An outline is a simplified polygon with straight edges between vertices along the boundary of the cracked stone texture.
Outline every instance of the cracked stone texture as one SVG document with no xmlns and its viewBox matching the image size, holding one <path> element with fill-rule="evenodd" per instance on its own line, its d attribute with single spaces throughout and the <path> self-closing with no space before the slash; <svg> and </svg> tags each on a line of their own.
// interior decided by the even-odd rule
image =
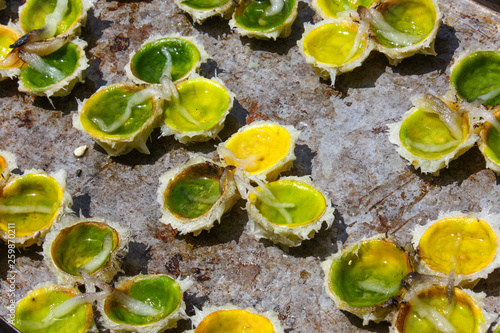
<svg viewBox="0 0 500 333">
<path fill-rule="evenodd" d="M 437 177 L 422 175 L 401 158 L 387 138 L 386 124 L 396 122 L 411 107 L 410 96 L 423 93 L 444 94 L 448 88 L 451 65 L 461 53 L 472 48 L 499 48 L 500 14 L 471 0 L 440 0 L 444 18 L 436 40 L 437 56 L 415 55 L 392 68 L 383 54 L 373 52 L 361 67 L 338 77 L 335 87 L 317 77 L 299 53 L 295 42 L 301 38 L 304 23 L 320 21 L 308 2 L 299 2 L 299 14 L 289 38 L 276 41 L 264 41 L 241 37 L 231 32 L 226 21 L 215 17 L 198 26 L 171 1 L 131 1 L 99 1 L 90 12 L 82 36 L 88 43 L 87 54 L 90 61 L 85 84 L 78 84 L 68 97 L 52 99 L 54 108 L 47 99 L 18 93 L 15 80 L 0 81 L 0 148 L 16 153 L 20 170 L 36 168 L 51 172 L 64 169 L 68 172 L 67 187 L 74 201 L 73 210 L 83 215 L 117 222 L 132 229 L 134 238 L 123 264 L 124 276 L 142 273 L 165 273 L 182 277 L 192 276 L 196 282 L 184 296 L 189 315 L 195 307 L 232 303 L 237 306 L 276 311 L 286 332 L 389 332 L 385 323 L 363 326 L 360 319 L 338 309 L 325 293 L 320 262 L 337 251 L 337 242 L 351 244 L 363 238 L 387 232 L 403 243 L 410 242 L 412 227 L 436 218 L 440 211 L 480 211 L 488 209 L 498 214 L 499 178 L 486 167 L 477 146 L 455 161 Z M 110 158 L 88 136 L 72 128 L 72 114 L 77 108 L 77 100 L 88 98 L 101 86 L 127 80 L 124 69 L 129 57 L 150 35 L 195 35 L 213 58 L 201 67 L 201 74 L 208 77 L 217 74 L 236 95 L 235 105 L 220 136 L 223 141 L 248 121 L 267 119 L 294 126 L 301 131 L 296 150 L 297 159 L 290 173 L 296 175 L 311 174 L 316 184 L 326 192 L 337 209 L 335 225 L 299 247 L 286 251 L 266 241 L 257 241 L 251 236 L 242 200 L 210 231 L 196 237 L 178 235 L 174 229 L 159 223 L 160 213 L 155 197 L 160 175 L 174 166 L 187 161 L 189 152 L 199 152 L 214 158 L 216 141 L 198 144 L 182 145 L 170 138 L 159 138 L 159 130 L 154 131 L 148 144 L 152 154 L 143 155 L 134 151 L 125 156 Z M 39 283 L 56 280 L 42 261 L 41 247 L 35 246 L 17 253 L 16 301 Z M 486 293 L 485 310 L 500 313 L 500 273 L 498 269 L 473 289 Z M 7 316 L 7 246 L 0 245 L 0 315 Z M 9 8 L 0 13 L 0 24 L 17 19 L 17 8 L 22 1 L 12 0 Z M 76 158 L 72 150 L 83 145 L 90 147 L 84 157 Z M 190 321 L 182 321 L 170 332 L 182 332 L 191 327 Z"/>
</svg>

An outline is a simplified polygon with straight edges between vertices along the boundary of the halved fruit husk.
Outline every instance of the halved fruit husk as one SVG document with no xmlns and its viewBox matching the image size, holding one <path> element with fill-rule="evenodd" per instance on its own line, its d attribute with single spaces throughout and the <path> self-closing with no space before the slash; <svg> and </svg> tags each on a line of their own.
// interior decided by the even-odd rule
<svg viewBox="0 0 500 333">
<path fill-rule="evenodd" d="M 48 176 L 44 171 L 38 170 L 28 170 L 23 175 L 11 177 L 2 189 L 0 189 L 0 237 L 6 242 L 13 243 L 19 247 L 27 247 L 36 243 L 40 245 L 44 237 L 54 224 L 58 222 L 63 214 L 72 211 L 68 208 L 72 205 L 72 198 L 66 191 L 66 173 L 63 169 Z"/>
<path fill-rule="evenodd" d="M 79 269 L 86 269 L 89 275 L 108 284 L 120 270 L 121 259 L 125 256 L 130 238 L 130 231 L 117 223 L 104 221 L 98 218 L 85 219 L 75 218 L 68 218 L 49 232 L 43 245 L 44 262 L 57 278 L 58 283 L 68 285 L 85 284 L 84 278 L 80 274 Z M 111 235 L 110 239 L 106 240 L 107 235 Z"/>
<path fill-rule="evenodd" d="M 8 180 L 10 176 L 11 171 L 16 168 L 17 168 L 16 160 L 16 156 L 12 153 L 4 150 L 0 150 L 0 190 L 5 184 Z"/>
<path fill-rule="evenodd" d="M 420 169 L 422 173 L 431 173 L 437 176 L 442 168 L 447 167 L 451 161 L 459 157 L 472 147 L 478 139 L 478 135 L 473 132 L 473 125 L 468 113 L 452 102 L 430 95 L 420 95 L 412 97 L 412 102 L 415 106 L 404 114 L 402 121 L 392 124 L 388 124 L 389 130 L 389 141 L 398 146 L 396 150 L 401 156 L 410 162 L 416 169 Z"/>
<path fill-rule="evenodd" d="M 487 119 L 483 124 L 480 133 L 480 138 L 478 142 L 479 148 L 481 152 L 485 158 L 486 163 L 486 167 L 494 171 L 495 173 L 500 174 L 500 128 L 498 125 L 498 120 L 500 119 L 500 106 L 491 110 L 492 116 L 497 120 L 495 123 L 492 118 L 489 123 Z M 493 122 L 493 126 L 491 122 Z"/>
<path fill-rule="evenodd" d="M 250 192 L 247 199 L 246 209 L 249 216 L 249 225 L 251 231 L 257 239 L 264 238 L 276 243 L 291 247 L 301 246 L 302 241 L 313 238 L 324 224 L 328 229 L 333 224 L 335 210 L 331 205 L 330 201 L 325 193 L 316 188 L 309 176 L 297 177 L 282 177 L 276 181 L 265 184 L 262 182 L 256 189 L 254 193 Z M 284 208 L 284 204 L 294 207 Z M 262 189 L 265 185 L 266 189 Z"/>
<path fill-rule="evenodd" d="M 14 27 L 5 25 L 0 25 L 0 82 L 8 78 L 14 78 L 18 76 L 20 72 L 20 69 L 23 63 L 18 57 L 16 52 L 12 52 L 12 48 L 10 48 L 10 45 L 14 44 L 18 39 L 22 37 L 21 33 L 17 31 Z"/>
<path fill-rule="evenodd" d="M 53 13 L 56 8 L 58 0 L 29 0 L 23 5 L 19 7 L 19 20 L 18 24 L 21 31 L 25 34 L 36 29 L 40 29 L 46 25 L 45 19 L 47 15 Z M 68 0 L 67 5 L 67 9 L 64 13 L 61 21 L 57 24 L 57 28 L 54 35 L 49 37 L 62 36 L 70 36 L 79 35 L 82 26 L 85 26 L 87 17 L 88 10 L 93 7 L 96 0 Z"/>
<path fill-rule="evenodd" d="M 398 312 L 394 313 L 391 322 L 390 333 L 452 332 L 463 332 L 486 333 L 493 319 L 492 315 L 482 309 L 483 305 L 484 293 L 474 293 L 473 291 L 456 287 L 441 284 L 430 281 L 415 286 L 408 292 L 404 296 L 403 303 Z"/>
<path fill-rule="evenodd" d="M 362 20 L 372 23 L 371 24 L 372 31 L 375 36 L 376 48 L 382 53 L 386 55 L 391 65 L 396 65 L 406 58 L 419 53 L 426 55 L 436 55 L 434 48 L 434 42 L 442 20 L 442 14 L 439 8 L 436 0 L 381 0 L 375 8 L 367 9 L 363 7 L 358 7 L 358 12 Z"/>
<path fill-rule="evenodd" d="M 195 23 L 202 24 L 207 18 L 215 16 L 220 16 L 225 19 L 229 19 L 231 16 L 236 2 L 231 0 L 174 0 L 177 6 L 182 10 L 190 15 Z"/>
<path fill-rule="evenodd" d="M 481 103 L 488 106 L 492 106 L 500 104 L 500 50 L 491 50 L 473 49 L 459 55 L 451 68 L 450 85 L 450 91 L 462 99 L 471 102 L 478 100 Z"/>
<path fill-rule="evenodd" d="M 356 9 L 360 6 L 368 8 L 372 8 L 379 3 L 375 0 L 312 0 L 312 6 L 315 11 L 321 18 L 326 19 L 333 19 L 343 17 L 358 17 Z"/>
<path fill-rule="evenodd" d="M 50 282 L 46 282 L 38 285 L 22 299 L 17 304 L 15 312 L 14 326 L 24 333 L 34 332 L 55 333 L 65 332 L 82 333 L 96 330 L 93 318 L 92 304 L 88 303 L 78 305 L 68 313 L 61 316 L 54 317 L 53 310 L 58 306 L 76 296 L 81 295 L 78 289 L 60 286 Z"/>
<path fill-rule="evenodd" d="M 202 142 L 216 138 L 218 134 L 223 128 L 226 117 L 232 109 L 233 105 L 234 94 L 228 89 L 220 79 L 216 78 L 212 79 L 208 79 L 201 77 L 193 77 L 176 85 L 179 97 L 179 99 L 172 97 L 169 101 L 165 101 L 163 108 L 164 120 L 162 127 L 162 136 L 174 135 L 175 139 L 182 143 L 197 142 Z"/>
<path fill-rule="evenodd" d="M 285 38 L 290 37 L 292 25 L 297 16 L 298 10 L 298 0 L 283 0 L 283 5 L 279 11 L 279 6 L 273 11 L 270 0 L 257 1 L 251 0 L 241 0 L 237 5 L 229 22 L 230 27 L 238 33 L 243 36 L 260 39 L 270 39 Z"/>
<path fill-rule="evenodd" d="M 331 19 L 323 21 L 313 25 L 306 23 L 304 32 L 302 37 L 297 43 L 299 47 L 299 51 L 320 77 L 325 80 L 330 79 L 333 86 L 335 82 L 336 76 L 354 69 L 362 65 L 362 63 L 368 56 L 373 49 L 374 45 L 369 36 L 369 28 L 368 23 L 362 21 L 359 23 L 351 18 L 344 19 Z"/>
<path fill-rule="evenodd" d="M 160 176 L 160 186 L 157 192 L 157 198 L 162 213 L 161 222 L 171 226 L 182 234 L 193 233 L 195 237 L 203 230 L 210 230 L 216 221 L 220 221 L 223 214 L 231 209 L 240 196 L 233 177 L 233 168 L 220 165 L 200 155 L 195 155 L 186 163 L 176 167 Z"/>
<path fill-rule="evenodd" d="M 486 278 L 494 270 L 500 267 L 499 241 L 500 237 L 500 215 L 486 212 L 465 214 L 457 211 L 440 214 L 437 220 L 428 222 L 425 226 L 416 226 L 413 232 L 413 243 L 416 248 L 418 260 L 416 268 L 419 273 L 437 276 L 444 279 L 451 273 L 454 277 L 456 284 L 464 286 L 473 286 L 482 278 Z"/>
<path fill-rule="evenodd" d="M 284 333 L 277 313 L 273 311 L 267 311 L 263 313 L 259 312 L 252 308 L 241 309 L 231 304 L 227 304 L 223 306 L 207 306 L 200 310 L 195 307 L 195 315 L 190 318 L 195 328 L 185 333 L 205 333 L 214 332 L 237 333 L 243 332 L 254 333 Z"/>
<path fill-rule="evenodd" d="M 195 37 L 191 37 L 176 35 L 169 36 L 155 36 L 150 38 L 141 45 L 137 51 L 130 53 L 129 57 L 129 61 L 125 68 L 127 76 L 134 82 L 140 84 L 159 84 L 165 68 L 170 69 L 171 81 L 178 83 L 185 80 L 199 68 L 201 64 L 211 57 L 205 50 L 202 44 L 197 41 Z M 166 51 L 170 56 L 170 63 L 168 57 L 165 53 Z"/>
<path fill-rule="evenodd" d="M 178 320 L 188 318 L 185 312 L 186 306 L 183 299 L 183 294 L 192 284 L 192 280 L 188 279 L 181 280 L 172 278 L 167 275 L 159 274 L 154 275 L 139 275 L 132 277 L 120 278 L 114 292 L 109 296 L 98 302 L 98 309 L 101 314 L 100 321 L 105 328 L 118 332 L 128 332 L 149 333 L 162 332 L 167 329 L 176 328 Z"/>
<path fill-rule="evenodd" d="M 88 61 L 84 49 L 87 45 L 86 41 L 76 38 L 66 44 L 53 53 L 40 57 L 34 54 L 26 53 L 22 58 L 27 57 L 31 60 L 22 67 L 19 77 L 19 91 L 36 96 L 59 97 L 68 95 L 78 82 L 84 82 L 84 72 L 88 67 Z"/>
<path fill-rule="evenodd" d="M 281 172 L 287 171 L 291 166 L 296 157 L 294 153 L 295 143 L 300 133 L 293 126 L 287 125 L 284 126 L 272 121 L 257 121 L 242 127 L 226 141 L 219 144 L 217 148 L 217 152 L 225 165 L 233 165 L 242 171 L 247 172 L 251 175 L 262 180 L 273 180 L 277 178 Z"/>
<path fill-rule="evenodd" d="M 142 153 L 149 154 L 146 142 L 154 128 L 160 125 L 161 119 L 161 106 L 163 102 L 162 97 L 152 86 L 142 85 L 137 85 L 133 83 L 125 82 L 101 87 L 89 98 L 79 103 L 78 112 L 73 115 L 73 126 L 89 135 L 111 156 L 123 155 L 135 149 Z"/>
<path fill-rule="evenodd" d="M 409 273 L 413 272 L 413 261 L 407 252 L 391 239 L 382 234 L 374 237 L 357 242 L 340 251 L 333 255 L 321 264 L 325 275 L 324 283 L 327 294 L 335 303 L 338 308 L 352 313 L 363 319 L 365 325 L 371 320 L 377 322 L 388 320 L 387 316 L 391 311 L 395 310 L 402 296 L 406 290 L 402 285 L 402 281 Z"/>
</svg>

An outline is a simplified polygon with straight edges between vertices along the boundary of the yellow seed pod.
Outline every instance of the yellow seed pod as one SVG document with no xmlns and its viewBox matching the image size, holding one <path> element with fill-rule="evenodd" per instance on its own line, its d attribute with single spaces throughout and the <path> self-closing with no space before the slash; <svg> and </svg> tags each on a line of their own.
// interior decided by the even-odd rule
<svg viewBox="0 0 500 333">
<path fill-rule="evenodd" d="M 413 233 L 413 242 L 416 247 L 418 258 L 417 271 L 424 274 L 431 274 L 444 278 L 453 271 L 456 283 L 460 285 L 475 284 L 479 278 L 485 278 L 494 270 L 500 266 L 499 242 L 500 234 L 500 216 L 486 213 L 479 213 L 463 214 L 459 212 L 452 212 L 438 216 L 438 220 L 429 222 L 423 226 L 417 226 Z"/>
<path fill-rule="evenodd" d="M 290 168 L 292 163 L 296 158 L 294 152 L 295 142 L 300 133 L 292 126 L 283 126 L 275 122 L 269 121 L 257 121 L 241 128 L 226 141 L 218 145 L 217 150 L 220 157 L 226 165 L 233 165 L 243 171 L 247 172 L 251 175 L 263 180 L 273 180 L 277 178 L 280 172 L 284 172 Z"/>
<path fill-rule="evenodd" d="M 272 311 L 267 311 L 261 314 L 252 308 L 241 309 L 231 304 L 227 304 L 219 307 L 213 306 L 208 306 L 200 310 L 195 308 L 196 314 L 190 318 L 196 328 L 185 333 L 238 333 L 242 332 L 251 333 L 284 333 L 283 329 L 276 313 Z"/>
<path fill-rule="evenodd" d="M 18 76 L 20 72 L 20 68 L 22 65 L 22 61 L 18 57 L 16 52 L 12 52 L 12 48 L 9 46 L 13 44 L 23 35 L 12 27 L 4 25 L 0 25 L 0 81 L 1 81 L 7 78 L 13 78 Z"/>
<path fill-rule="evenodd" d="M 17 168 L 16 160 L 16 156 L 12 153 L 8 152 L 9 151 L 0 150 L 0 190 L 2 186 L 3 187 L 8 180 L 10 176 L 10 172 L 14 169 Z"/>
</svg>

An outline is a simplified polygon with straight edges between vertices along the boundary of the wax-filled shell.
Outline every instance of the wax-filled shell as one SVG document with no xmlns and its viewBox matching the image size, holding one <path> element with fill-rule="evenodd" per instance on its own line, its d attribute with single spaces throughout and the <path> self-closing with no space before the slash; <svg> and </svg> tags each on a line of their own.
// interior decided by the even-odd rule
<svg viewBox="0 0 500 333">
<path fill-rule="evenodd" d="M 457 287 L 450 289 L 446 286 L 425 284 L 419 286 L 413 291 L 406 294 L 404 303 L 392 320 L 391 333 L 453 332 L 461 332 L 486 333 L 491 322 L 491 316 L 482 310 L 482 300 L 484 296 L 480 294 L 476 294 L 468 290 L 463 290 Z"/>
<path fill-rule="evenodd" d="M 16 156 L 12 153 L 4 150 L 0 150 L 0 189 L 3 187 L 8 180 L 10 176 L 11 171 L 16 168 L 17 168 L 16 160 Z"/>
<path fill-rule="evenodd" d="M 283 126 L 277 123 L 269 121 L 258 121 L 242 127 L 225 142 L 218 145 L 217 150 L 219 155 L 226 165 L 233 165 L 257 178 L 264 180 L 275 180 L 279 175 L 279 173 L 288 170 L 295 159 L 294 148 L 295 150 L 295 142 L 300 133 L 292 126 L 287 125 Z"/>
<path fill-rule="evenodd" d="M 252 308 L 241 309 L 231 304 L 227 304 L 219 307 L 211 306 L 205 306 L 202 311 L 195 308 L 195 315 L 190 318 L 196 328 L 185 333 L 239 333 L 243 332 L 250 333 L 284 333 L 276 312 L 268 311 L 261 313 Z"/>
<path fill-rule="evenodd" d="M 154 128 L 158 126 L 161 121 L 161 101 L 158 93 L 154 88 L 143 85 L 138 85 L 131 83 L 121 83 L 102 87 L 88 99 L 79 103 L 78 113 L 73 115 L 73 126 L 89 135 L 111 156 L 123 155 L 135 149 L 142 153 L 149 154 L 146 142 Z"/>
<path fill-rule="evenodd" d="M 121 279 L 114 292 L 103 300 L 99 302 L 99 310 L 101 313 L 101 322 L 105 328 L 116 331 L 123 332 L 134 332 L 145 333 L 162 332 L 167 329 L 177 327 L 177 320 L 187 318 L 185 311 L 185 304 L 183 300 L 183 294 L 191 285 L 193 281 L 187 280 L 176 280 L 166 275 L 157 274 L 159 275 L 140 275 L 128 278 Z"/>
<path fill-rule="evenodd" d="M 293 247 L 301 245 L 303 240 L 311 239 L 321 228 L 324 223 L 328 229 L 334 221 L 334 210 L 326 195 L 316 188 L 308 175 L 303 177 L 283 177 L 278 180 L 265 184 L 263 183 L 248 195 L 246 207 L 249 217 L 250 229 L 257 238 L 265 238 L 282 245 Z"/>
<path fill-rule="evenodd" d="M 86 24 L 87 12 L 93 5 L 93 0 L 67 0 L 67 5 L 65 9 L 57 8 L 58 0 L 28 0 L 23 6 L 19 7 L 19 20 L 18 24 L 23 32 L 26 33 L 47 26 L 46 17 L 52 14 L 56 10 L 61 10 L 61 20 L 57 24 L 54 34 L 51 36 L 47 36 L 47 38 L 56 36 L 69 35 L 78 35 L 80 32 L 80 27 Z"/>
<path fill-rule="evenodd" d="M 463 214 L 459 212 L 452 212 L 441 216 L 435 221 L 431 221 L 424 226 L 416 226 L 413 236 L 413 242 L 416 246 L 418 257 L 417 271 L 424 274 L 430 274 L 445 277 L 453 271 L 456 283 L 463 285 L 476 282 L 480 278 L 486 278 L 492 271 L 500 266 L 499 244 L 500 222 L 500 216 L 485 213 L 477 214 Z"/>
<path fill-rule="evenodd" d="M 298 8 L 298 0 L 280 0 L 276 2 L 281 4 L 274 9 L 271 0 L 241 0 L 237 5 L 229 24 L 231 28 L 237 31 L 240 35 L 250 37 L 261 39 L 269 39 L 286 38 L 290 36 L 291 32 L 291 27 L 297 16 Z"/>
<path fill-rule="evenodd" d="M 477 100 L 485 105 L 491 106 L 500 104 L 500 50 L 492 51 L 482 50 L 464 54 L 458 58 L 452 67 L 450 81 L 452 90 L 461 98 L 470 102 Z"/>
<path fill-rule="evenodd" d="M 67 211 L 72 202 L 71 196 L 66 191 L 66 187 L 65 183 L 66 175 L 65 171 L 60 171 L 50 176 L 42 171 L 32 170 L 21 176 L 11 177 L 7 183 L 0 191 L 0 237 L 6 241 L 9 240 L 9 244 L 12 242 L 19 246 L 26 247 L 36 243 L 40 244 L 42 239 L 52 226 L 52 225 L 58 221 L 63 213 Z"/>
<path fill-rule="evenodd" d="M 236 2 L 229 0 L 174 0 L 178 7 L 185 12 L 187 12 L 197 24 L 202 24 L 207 18 L 215 16 L 220 16 L 226 19 L 230 18 Z"/>
<path fill-rule="evenodd" d="M 415 106 L 404 114 L 402 121 L 389 125 L 389 141 L 399 147 L 395 148 L 399 154 L 413 165 L 416 169 L 420 169 L 422 173 L 432 173 L 437 176 L 440 170 L 448 166 L 450 162 L 463 154 L 473 146 L 477 140 L 478 136 L 472 132 L 471 120 L 466 112 L 459 109 L 457 105 L 430 95 L 419 95 L 411 99 Z"/>
<path fill-rule="evenodd" d="M 176 167 L 170 171 L 163 174 L 160 178 L 160 186 L 157 192 L 158 202 L 161 206 L 162 216 L 160 221 L 178 230 L 181 234 L 192 233 L 196 236 L 203 230 L 208 230 L 212 228 L 216 221 L 220 221 L 223 214 L 230 209 L 240 197 L 233 176 L 233 171 L 231 167 L 225 167 L 201 156 L 193 156 L 186 164 Z"/>
<path fill-rule="evenodd" d="M 363 319 L 366 324 L 370 320 L 379 322 L 386 319 L 390 311 L 394 310 L 397 301 L 403 293 L 402 282 L 406 275 L 413 271 L 413 264 L 408 254 L 393 241 L 382 236 L 372 238 L 360 241 L 333 255 L 321 264 L 325 274 L 324 282 L 327 294 L 333 299 L 338 308 L 352 313 Z"/>
<path fill-rule="evenodd" d="M 52 53 L 41 57 L 35 54 L 25 53 L 24 57 L 30 60 L 22 67 L 19 77 L 19 91 L 32 95 L 38 96 L 57 97 L 68 95 L 74 87 L 76 83 L 84 81 L 84 72 L 88 65 L 88 60 L 85 54 L 84 49 L 88 43 L 80 39 L 74 39 Z"/>
<path fill-rule="evenodd" d="M 485 122 L 482 129 L 480 133 L 479 148 L 485 158 L 486 162 L 486 167 L 492 170 L 498 174 L 500 174 L 500 128 L 497 127 L 488 122 Z M 494 112 L 493 116 L 498 120 L 500 119 L 500 106 Z"/>
<path fill-rule="evenodd" d="M 178 98 L 174 97 L 164 103 L 163 111 L 164 117 L 164 124 L 162 127 L 162 135 L 166 136 L 173 135 L 178 141 L 182 143 L 206 141 L 214 139 L 223 127 L 226 117 L 232 109 L 233 104 L 234 94 L 218 79 L 209 79 L 198 77 L 179 83 L 176 88 L 178 92 Z"/>
<path fill-rule="evenodd" d="M 109 283 L 120 269 L 120 261 L 127 251 L 127 246 L 130 236 L 130 232 L 116 223 L 106 222 L 96 218 L 70 221 L 52 230 L 47 236 L 43 246 L 45 262 L 61 284 L 85 283 L 78 270 L 86 270 L 88 274 L 98 279 Z"/>
<path fill-rule="evenodd" d="M 300 52 L 320 77 L 324 79 L 330 79 L 332 85 L 334 85 L 336 76 L 346 72 L 352 71 L 355 68 L 361 66 L 363 61 L 367 58 L 373 48 L 373 44 L 370 40 L 368 33 L 368 24 L 363 22 L 360 24 L 350 19 L 329 19 L 314 25 L 309 24 L 305 24 L 305 30 L 301 39 L 297 42 Z"/>
<path fill-rule="evenodd" d="M 64 287 L 49 283 L 39 287 L 31 292 L 19 301 L 16 307 L 14 321 L 14 326 L 24 333 L 38 332 L 51 333 L 69 332 L 76 333 L 83 333 L 94 326 L 92 304 L 82 304 L 76 307 L 67 314 L 59 318 L 54 318 L 52 312 L 53 309 L 64 302 L 81 293 L 76 289 Z"/>
<path fill-rule="evenodd" d="M 356 15 L 356 9 L 361 6 L 369 8 L 379 2 L 375 0 L 312 0 L 312 6 L 318 15 L 324 19 L 329 19 L 333 18 L 346 17 L 350 15 Z"/>
<path fill-rule="evenodd" d="M 155 37 L 145 42 L 137 51 L 130 54 L 130 59 L 125 69 L 128 77 L 136 83 L 141 83 L 160 84 L 160 78 L 164 75 L 170 76 L 171 80 L 175 82 L 179 82 L 186 79 L 195 71 L 199 68 L 201 63 L 207 60 L 209 57 L 201 44 L 191 37 L 171 36 L 165 37 Z M 167 74 L 164 70 L 168 68 Z"/>
<path fill-rule="evenodd" d="M 1 81 L 7 78 L 13 78 L 20 74 L 20 68 L 23 63 L 18 57 L 16 52 L 12 52 L 13 50 L 10 46 L 21 37 L 21 34 L 15 29 L 9 26 L 4 25 L 0 25 L 0 81 Z"/>
<path fill-rule="evenodd" d="M 404 59 L 419 53 L 427 55 L 436 55 L 434 48 L 434 42 L 442 20 L 442 14 L 439 8 L 436 0 L 383 0 L 372 12 L 367 19 L 362 13 L 361 18 L 370 22 L 375 36 L 377 49 L 386 55 L 391 65 L 396 65 Z"/>
</svg>

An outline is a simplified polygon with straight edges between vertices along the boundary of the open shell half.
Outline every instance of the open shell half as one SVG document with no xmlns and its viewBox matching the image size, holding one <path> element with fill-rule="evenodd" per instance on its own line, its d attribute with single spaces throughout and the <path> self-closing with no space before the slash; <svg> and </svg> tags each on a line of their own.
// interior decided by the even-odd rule
<svg viewBox="0 0 500 333">
<path fill-rule="evenodd" d="M 249 217 L 250 229 L 257 239 L 266 238 L 276 243 L 291 247 L 300 246 L 303 240 L 311 239 L 321 228 L 324 223 L 328 229 L 332 225 L 334 218 L 334 210 L 326 194 L 317 189 L 308 175 L 303 177 L 283 177 L 278 180 L 265 184 L 263 183 L 248 195 L 246 207 Z"/>
<path fill-rule="evenodd" d="M 423 173 L 432 173 L 437 176 L 442 168 L 447 167 L 449 162 L 459 157 L 474 145 L 478 137 L 472 130 L 472 125 L 468 113 L 459 108 L 458 105 L 431 95 L 420 95 L 412 98 L 413 108 L 403 114 L 403 119 L 399 122 L 389 125 L 389 141 L 397 146 L 397 152 Z"/>
<path fill-rule="evenodd" d="M 187 279 L 183 280 L 176 280 L 166 275 L 159 274 L 155 275 L 140 275 L 132 277 L 120 279 L 113 293 L 98 303 L 98 309 L 101 314 L 101 322 L 105 328 L 119 332 L 128 332 L 149 333 L 162 332 L 167 329 L 176 327 L 178 320 L 187 318 L 185 311 L 185 304 L 183 300 L 183 293 L 191 286 L 192 281 Z"/>
<path fill-rule="evenodd" d="M 338 308 L 352 313 L 363 319 L 366 325 L 370 319 L 376 322 L 387 320 L 388 314 L 396 308 L 398 301 L 405 290 L 402 286 L 402 281 L 409 273 L 413 272 L 413 264 L 409 255 L 392 240 L 387 238 L 383 234 L 353 244 L 333 255 L 321 264 L 325 275 L 324 285 L 328 296 L 333 299 Z"/>
<path fill-rule="evenodd" d="M 73 115 L 73 127 L 85 132 L 90 136 L 111 156 L 123 155 L 135 149 L 142 153 L 149 154 L 146 142 L 154 128 L 158 126 L 161 121 L 161 108 L 162 102 L 161 97 L 156 90 L 145 85 L 138 85 L 131 83 L 121 83 L 102 87 L 88 99 L 79 103 L 79 111 Z"/>
<path fill-rule="evenodd" d="M 500 106 L 494 109 L 496 110 L 492 110 L 493 114 L 492 116 L 498 121 L 494 125 L 487 121 L 483 123 L 482 128 L 480 132 L 480 138 L 478 142 L 479 148 L 481 152 L 485 158 L 486 162 L 486 167 L 494 171 L 495 173 L 500 174 L 500 129 L 497 124 L 500 118 Z"/>
<path fill-rule="evenodd" d="M 4 150 L 0 150 L 0 190 L 5 184 L 8 180 L 10 176 L 11 171 L 16 168 L 17 168 L 16 160 L 16 156 L 12 153 Z"/>
<path fill-rule="evenodd" d="M 9 78 L 14 78 L 19 75 L 21 67 L 23 63 L 18 57 L 16 51 L 12 52 L 13 49 L 9 47 L 21 37 L 21 33 L 12 27 L 4 25 L 0 25 L 0 81 Z"/>
<path fill-rule="evenodd" d="M 172 81 L 177 83 L 186 79 L 200 67 L 201 63 L 205 62 L 209 57 L 208 53 L 204 50 L 203 46 L 192 37 L 176 36 L 166 36 L 164 37 L 156 36 L 149 39 L 140 46 L 138 50 L 130 54 L 129 62 L 125 68 L 127 76 L 136 83 L 141 84 L 159 84 L 162 75 L 169 75 Z M 164 73 L 167 69 L 168 73 Z"/>
<path fill-rule="evenodd" d="M 230 19 L 234 7 L 236 2 L 232 0 L 174 0 L 178 7 L 185 12 L 188 13 L 197 24 L 202 24 L 207 18 L 215 16 L 220 16 L 226 19 Z"/>
<path fill-rule="evenodd" d="M 375 0 L 314 0 L 312 2 L 312 7 L 321 18 L 325 19 L 329 19 L 343 17 L 353 16 L 357 17 L 356 10 L 360 5 L 367 8 L 372 8 L 379 2 Z"/>
<path fill-rule="evenodd" d="M 261 39 L 273 39 L 290 37 L 291 31 L 291 27 L 297 16 L 298 10 L 298 0 L 280 0 L 276 1 L 277 6 L 275 8 L 270 0 L 241 0 L 237 5 L 229 22 L 230 27 L 243 36 Z"/>
<path fill-rule="evenodd" d="M 226 165 L 233 165 L 245 172 L 262 180 L 273 180 L 277 178 L 281 172 L 288 170 L 291 166 L 296 157 L 294 153 L 295 144 L 300 132 L 293 127 L 288 125 L 284 126 L 272 121 L 257 121 L 242 127 L 226 141 L 219 144 L 217 150 L 220 157 Z"/>
<path fill-rule="evenodd" d="M 445 214 L 441 214 L 437 220 L 428 222 L 425 226 L 417 226 L 413 233 L 413 243 L 416 248 L 418 259 L 416 268 L 419 273 L 431 274 L 445 279 L 453 271 L 456 283 L 460 285 L 473 285 L 481 278 L 485 278 L 494 270 L 500 266 L 500 214 L 476 213 L 465 214 L 458 212 L 450 212 Z"/>
<path fill-rule="evenodd" d="M 72 203 L 72 198 L 66 191 L 66 172 L 61 170 L 49 176 L 45 172 L 36 170 L 31 170 L 20 176 L 11 177 L 4 187 L 0 189 L 0 236 L 5 242 L 13 243 L 17 246 L 26 247 L 36 243 L 40 245 L 43 239 L 54 223 L 58 222 L 63 213 L 69 212 L 69 207 Z"/>
<path fill-rule="evenodd" d="M 120 269 L 120 261 L 127 251 L 127 247 L 130 236 L 130 232 L 116 223 L 105 222 L 97 218 L 90 219 L 78 219 L 66 222 L 63 226 L 56 226 L 47 236 L 43 245 L 44 261 L 56 277 L 60 284 L 84 284 L 84 280 L 80 274 L 79 270 L 84 269 L 92 276 L 104 282 L 109 283 Z"/>
<path fill-rule="evenodd" d="M 162 215 L 160 221 L 178 230 L 181 234 L 192 233 L 196 236 L 203 230 L 208 230 L 212 228 L 216 221 L 220 221 L 223 214 L 230 209 L 240 197 L 233 176 L 234 168 L 221 166 L 202 156 L 194 156 L 188 162 L 165 173 L 160 178 L 160 184 L 157 194 L 158 201 L 161 207 Z"/>
</svg>

